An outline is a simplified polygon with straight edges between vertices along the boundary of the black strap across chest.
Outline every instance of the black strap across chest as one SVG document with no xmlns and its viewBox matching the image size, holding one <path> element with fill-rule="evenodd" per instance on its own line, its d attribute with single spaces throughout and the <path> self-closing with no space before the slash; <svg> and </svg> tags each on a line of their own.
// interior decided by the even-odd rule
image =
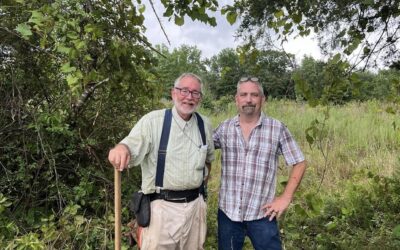
<svg viewBox="0 0 400 250">
<path fill-rule="evenodd" d="M 155 186 L 158 187 L 163 187 L 163 181 L 165 166 L 165 162 L 167 150 L 167 148 L 171 126 L 172 120 L 172 110 L 170 109 L 166 109 L 165 111 L 165 115 L 162 130 L 160 141 L 160 145 L 158 151 L 157 167 L 156 174 L 156 179 Z M 203 145 L 206 145 L 206 138 L 203 119 L 201 117 L 196 111 L 195 113 L 197 120 L 198 126 L 201 136 Z"/>
</svg>

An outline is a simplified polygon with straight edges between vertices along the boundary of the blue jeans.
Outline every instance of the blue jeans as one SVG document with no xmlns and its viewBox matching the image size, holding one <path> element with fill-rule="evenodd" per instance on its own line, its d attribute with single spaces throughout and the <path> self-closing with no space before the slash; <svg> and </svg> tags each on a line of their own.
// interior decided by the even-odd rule
<svg viewBox="0 0 400 250">
<path fill-rule="evenodd" d="M 282 250 L 278 226 L 275 218 L 270 222 L 268 217 L 263 218 L 258 220 L 238 222 L 232 221 L 227 217 L 223 211 L 219 209 L 218 212 L 218 250 L 242 250 L 246 234 L 250 239 L 255 250 Z"/>
</svg>

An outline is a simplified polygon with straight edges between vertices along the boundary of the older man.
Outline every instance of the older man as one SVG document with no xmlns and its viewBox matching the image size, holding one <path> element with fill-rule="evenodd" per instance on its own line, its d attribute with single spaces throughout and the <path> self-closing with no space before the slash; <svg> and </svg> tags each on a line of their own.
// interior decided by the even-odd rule
<svg viewBox="0 0 400 250">
<path fill-rule="evenodd" d="M 202 80 L 193 73 L 186 73 L 178 77 L 171 92 L 173 104 L 168 145 L 166 149 L 165 163 L 162 188 L 156 186 L 156 177 L 158 153 L 166 110 L 157 110 L 144 115 L 127 136 L 109 152 L 109 160 L 113 166 L 121 171 L 128 166 L 129 161 L 133 165 L 141 165 L 142 175 L 142 190 L 144 194 L 149 194 L 151 198 L 151 214 L 150 225 L 142 230 L 141 236 L 142 240 L 141 249 L 203 249 L 206 232 L 206 204 L 201 194 L 201 188 L 204 178 L 204 172 L 210 172 L 211 163 L 214 159 L 214 150 L 211 125 L 205 117 L 194 115 L 202 97 Z M 204 120 L 206 143 L 203 143 L 202 136 L 198 126 L 198 119 Z M 204 170 L 206 164 L 209 171 Z"/>
</svg>

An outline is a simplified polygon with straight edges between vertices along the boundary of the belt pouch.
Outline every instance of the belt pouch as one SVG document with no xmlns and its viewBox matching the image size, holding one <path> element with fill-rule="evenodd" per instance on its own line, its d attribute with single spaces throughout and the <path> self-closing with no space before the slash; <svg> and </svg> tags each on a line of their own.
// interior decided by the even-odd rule
<svg viewBox="0 0 400 250">
<path fill-rule="evenodd" d="M 142 191 L 138 191 L 133 193 L 129 207 L 131 212 L 133 212 L 135 215 L 138 225 L 142 227 L 147 227 L 150 223 L 150 217 L 151 213 L 150 204 L 150 195 L 145 195 Z"/>
</svg>

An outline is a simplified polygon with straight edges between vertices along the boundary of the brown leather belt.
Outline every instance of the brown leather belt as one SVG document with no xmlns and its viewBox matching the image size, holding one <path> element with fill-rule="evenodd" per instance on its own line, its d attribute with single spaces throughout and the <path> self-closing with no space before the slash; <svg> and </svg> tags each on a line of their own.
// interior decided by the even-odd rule
<svg viewBox="0 0 400 250">
<path fill-rule="evenodd" d="M 162 199 L 166 201 L 180 203 L 187 203 L 192 201 L 198 198 L 200 193 L 199 188 L 195 188 L 197 189 L 187 190 L 178 191 L 172 190 L 161 190 L 160 193 L 156 193 L 150 194 L 150 199 L 151 201 L 159 199 Z"/>
</svg>

